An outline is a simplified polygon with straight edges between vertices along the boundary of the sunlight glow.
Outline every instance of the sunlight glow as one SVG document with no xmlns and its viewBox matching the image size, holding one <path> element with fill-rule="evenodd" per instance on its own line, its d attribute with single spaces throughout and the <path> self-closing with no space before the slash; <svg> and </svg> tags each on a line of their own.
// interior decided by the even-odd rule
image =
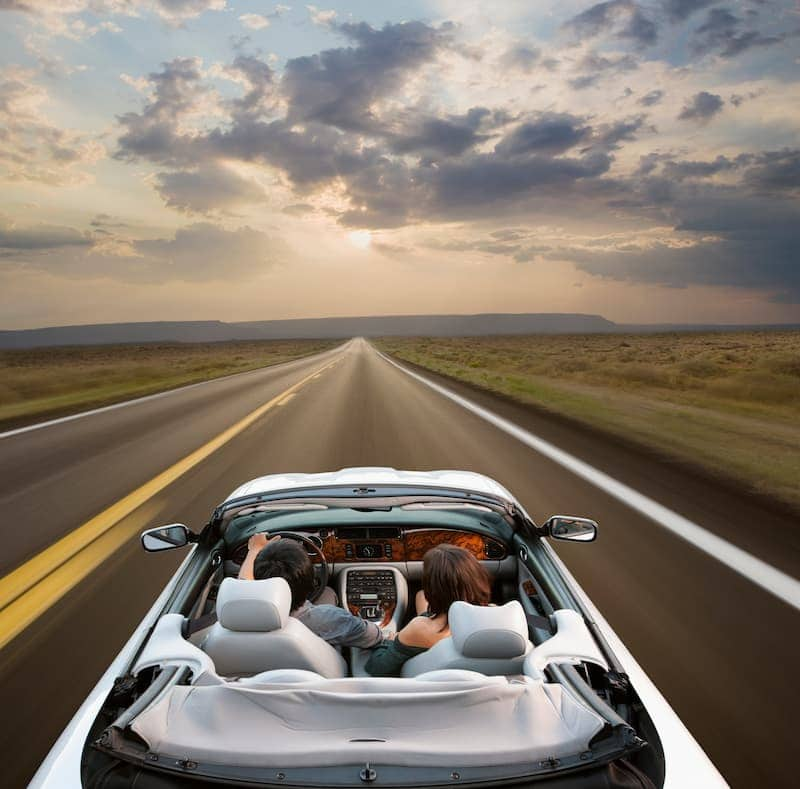
<svg viewBox="0 0 800 789">
<path fill-rule="evenodd" d="M 371 232 L 368 230 L 360 230 L 356 231 L 350 232 L 347 237 L 351 244 L 352 244 L 358 248 L 366 250 L 370 247 L 372 236 Z"/>
</svg>

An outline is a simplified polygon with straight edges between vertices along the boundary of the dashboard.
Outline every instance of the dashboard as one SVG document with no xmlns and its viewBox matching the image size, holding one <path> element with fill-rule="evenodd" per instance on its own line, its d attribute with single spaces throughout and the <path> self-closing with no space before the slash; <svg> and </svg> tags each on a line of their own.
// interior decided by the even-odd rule
<svg viewBox="0 0 800 789">
<path fill-rule="evenodd" d="M 494 538 L 471 532 L 438 528 L 419 528 L 404 530 L 398 527 L 340 527 L 326 533 L 324 529 L 319 535 L 322 540 L 324 552 L 329 561 L 336 563 L 403 562 L 422 561 L 427 550 L 443 543 L 457 545 L 469 551 L 479 560 L 499 560 L 506 557 L 506 548 L 502 542 Z"/>
<path fill-rule="evenodd" d="M 421 562 L 426 552 L 439 544 L 449 543 L 466 549 L 479 560 L 503 560 L 509 554 L 502 540 L 474 532 L 436 527 L 423 527 L 405 528 L 393 526 L 338 526 L 330 529 L 298 530 L 320 546 L 328 562 L 334 564 L 358 564 L 404 562 Z M 245 543 L 235 550 L 232 558 L 240 564 L 248 549 Z"/>
</svg>

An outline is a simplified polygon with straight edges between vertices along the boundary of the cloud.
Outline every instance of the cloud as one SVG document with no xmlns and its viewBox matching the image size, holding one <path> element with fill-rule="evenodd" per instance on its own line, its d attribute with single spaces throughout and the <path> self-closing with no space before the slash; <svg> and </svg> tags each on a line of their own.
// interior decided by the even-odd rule
<svg viewBox="0 0 800 789">
<path fill-rule="evenodd" d="M 701 55 L 711 52 L 718 52 L 722 57 L 729 58 L 734 57 L 754 47 L 772 46 L 780 43 L 787 38 L 787 32 L 776 35 L 764 35 L 755 30 L 742 30 L 742 20 L 725 8 L 714 8 L 709 11 L 705 21 L 695 32 L 691 41 L 691 48 L 694 54 Z"/>
<path fill-rule="evenodd" d="M 722 111 L 724 101 L 719 95 L 710 93 L 706 91 L 701 91 L 693 96 L 685 105 L 677 117 L 680 120 L 688 120 L 695 121 L 699 123 L 706 123 L 717 114 Z"/>
<path fill-rule="evenodd" d="M 316 55 L 291 59 L 287 62 L 282 85 L 289 107 L 288 118 L 292 123 L 316 121 L 351 131 L 367 131 L 374 128 L 376 121 L 372 105 L 396 89 L 419 67 L 433 60 L 436 54 L 451 41 L 450 29 L 446 27 L 434 28 L 420 22 L 405 22 L 396 24 L 388 24 L 378 31 L 365 23 L 338 25 L 337 30 L 353 42 L 355 46 L 324 51 Z"/>
<path fill-rule="evenodd" d="M 247 226 L 229 230 L 208 222 L 199 222 L 177 230 L 172 238 L 137 240 L 103 234 L 91 238 L 72 228 L 39 225 L 23 228 L 0 224 L 0 273 L 12 273 L 21 269 L 46 272 L 62 277 L 83 280 L 99 278 L 132 283 L 196 282 L 229 282 L 254 280 L 270 270 L 274 265 L 289 258 L 291 252 L 283 241 Z"/>
<path fill-rule="evenodd" d="M 230 210 L 241 205 L 262 202 L 266 197 L 264 190 L 256 183 L 240 176 L 224 165 L 210 163 L 192 170 L 159 173 L 156 177 L 156 188 L 167 206 L 188 213 L 209 213 L 219 210 Z"/>
<path fill-rule="evenodd" d="M 220 11 L 226 9 L 226 0 L 0 0 L 0 10 L 18 11 L 42 17 L 56 23 L 51 26 L 53 32 L 68 33 L 80 33 L 82 22 L 78 19 L 79 27 L 70 27 L 62 21 L 60 29 L 58 23 L 59 18 L 70 17 L 89 11 L 97 15 L 112 14 L 135 16 L 141 11 L 151 11 L 169 22 L 179 22 L 199 16 L 208 11 Z"/>
<path fill-rule="evenodd" d="M 707 178 L 723 172 L 728 172 L 740 167 L 740 163 L 719 154 L 714 161 L 667 161 L 664 165 L 663 172 L 664 176 L 672 180 L 681 181 L 687 179 Z"/>
<path fill-rule="evenodd" d="M 563 27 L 573 33 L 580 41 L 594 38 L 604 33 L 613 31 L 617 38 L 632 40 L 635 44 L 642 47 L 654 44 L 657 39 L 657 29 L 655 24 L 642 10 L 638 3 L 631 0 L 609 0 L 594 5 L 565 22 Z"/>
<path fill-rule="evenodd" d="M 156 280 L 219 281 L 251 278 L 264 273 L 288 254 L 285 244 L 247 226 L 234 230 L 226 230 L 210 223 L 204 222 L 193 224 L 176 231 L 174 238 L 139 241 L 133 242 L 134 250 L 143 257 L 144 268 L 138 272 L 144 276 L 151 276 Z"/>
<path fill-rule="evenodd" d="M 638 60 L 632 55 L 607 56 L 594 52 L 589 52 L 578 65 L 578 70 L 586 72 L 568 81 L 573 89 L 580 90 L 596 85 L 605 75 L 633 71 L 637 69 L 639 65 Z"/>
<path fill-rule="evenodd" d="M 745 172 L 745 179 L 748 185 L 758 192 L 777 194 L 784 193 L 788 195 L 800 196 L 800 150 L 788 148 L 780 151 L 766 152 L 755 158 L 755 165 Z"/>
<path fill-rule="evenodd" d="M 42 224 L 23 226 L 19 226 L 7 219 L 0 218 L 0 248 L 3 252 L 14 251 L 30 251 L 53 250 L 69 247 L 86 247 L 91 246 L 92 241 L 84 234 L 73 228 L 61 226 Z"/>
<path fill-rule="evenodd" d="M 151 73 L 147 79 L 155 87 L 153 99 L 149 100 L 141 113 L 126 113 L 117 119 L 124 130 L 118 141 L 118 148 L 114 158 L 125 160 L 134 160 L 141 157 L 163 164 L 168 164 L 185 160 L 191 153 L 186 149 L 192 141 L 178 130 L 178 123 L 195 109 L 206 90 L 202 85 L 201 59 L 194 58 L 177 58 L 163 65 L 162 71 Z"/>
<path fill-rule="evenodd" d="M 662 6 L 668 18 L 674 22 L 682 21 L 686 19 L 695 12 L 712 5 L 716 4 L 719 0 L 662 0 Z"/>
<path fill-rule="evenodd" d="M 308 10 L 310 19 L 314 24 L 326 27 L 331 26 L 335 21 L 337 14 L 335 10 L 323 10 L 313 5 L 307 5 L 306 8 Z"/>
<path fill-rule="evenodd" d="M 610 249 L 562 249 L 556 257 L 571 260 L 581 269 L 593 275 L 616 280 L 684 287 L 693 285 L 726 286 L 766 291 L 774 302 L 800 303 L 800 267 L 796 266 L 800 255 L 800 240 L 795 230 L 800 218 L 800 209 L 784 202 L 726 195 L 716 189 L 698 193 L 677 209 L 686 216 L 676 226 L 681 242 L 659 241 L 637 245 L 618 245 Z"/>
<path fill-rule="evenodd" d="M 499 61 L 500 65 L 506 69 L 515 69 L 530 74 L 539 63 L 541 56 L 541 52 L 538 48 L 523 44 L 518 44 L 511 47 L 504 52 Z"/>
<path fill-rule="evenodd" d="M 28 181 L 57 186 L 81 183 L 90 178 L 84 168 L 93 164 L 105 155 L 105 150 L 101 144 L 90 136 L 53 124 L 40 108 L 49 100 L 48 92 L 34 80 L 34 72 L 15 66 L 0 69 L 0 178 L 9 181 Z"/>
<path fill-rule="evenodd" d="M 660 103 L 664 95 L 664 91 L 660 89 L 655 89 L 650 91 L 638 99 L 638 103 L 643 106 L 653 106 Z"/>
<path fill-rule="evenodd" d="M 253 13 L 248 13 L 239 16 L 239 20 L 242 24 L 245 27 L 252 30 L 260 30 L 269 26 L 270 20 L 266 17 L 262 15 Z"/>
<path fill-rule="evenodd" d="M 555 154 L 562 153 L 579 144 L 587 141 L 591 133 L 591 129 L 582 118 L 565 113 L 548 113 L 540 113 L 534 120 L 521 124 L 496 145 L 496 152 L 505 155 L 515 155 L 535 152 Z"/>
<path fill-rule="evenodd" d="M 474 107 L 461 116 L 453 115 L 443 118 L 432 116 L 413 117 L 402 132 L 387 135 L 389 148 L 397 154 L 418 153 L 431 157 L 439 155 L 452 156 L 459 155 L 490 138 L 489 134 L 481 133 L 482 129 L 490 129 L 497 124 L 502 125 L 507 119 L 495 116 L 487 107 Z"/>
</svg>

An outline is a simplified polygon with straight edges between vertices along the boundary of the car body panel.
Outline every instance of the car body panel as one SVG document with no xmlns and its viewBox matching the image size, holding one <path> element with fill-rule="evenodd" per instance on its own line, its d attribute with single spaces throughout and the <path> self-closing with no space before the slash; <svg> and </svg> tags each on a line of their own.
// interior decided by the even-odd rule
<svg viewBox="0 0 800 789">
<path fill-rule="evenodd" d="M 407 471 L 384 467 L 351 467 L 332 472 L 309 474 L 276 474 L 259 477 L 240 486 L 226 498 L 226 502 L 242 497 L 288 490 L 337 486 L 363 487 L 368 486 L 411 486 L 466 490 L 491 496 L 514 502 L 514 497 L 507 489 L 487 476 L 478 473 L 454 470 L 420 471 Z"/>
<path fill-rule="evenodd" d="M 64 789 L 81 786 L 81 760 L 87 736 L 106 698 L 112 689 L 116 678 L 124 674 L 141 645 L 160 616 L 170 596 L 176 587 L 182 574 L 192 559 L 197 546 L 192 546 L 178 569 L 108 669 L 99 680 L 51 749 L 30 783 L 28 789 Z"/>
</svg>

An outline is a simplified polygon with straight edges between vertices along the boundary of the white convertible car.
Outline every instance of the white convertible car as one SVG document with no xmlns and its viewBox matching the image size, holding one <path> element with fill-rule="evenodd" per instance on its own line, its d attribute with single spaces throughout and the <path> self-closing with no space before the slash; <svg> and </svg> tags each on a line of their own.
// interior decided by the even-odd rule
<svg viewBox="0 0 800 789">
<path fill-rule="evenodd" d="M 198 535 L 179 524 L 150 530 L 141 535 L 147 551 L 191 545 L 189 554 L 155 605 L 65 731 L 33 779 L 32 787 L 187 789 L 225 785 L 256 787 L 551 787 L 555 789 L 726 786 L 714 766 L 551 549 L 547 538 L 590 542 L 596 538 L 594 521 L 557 515 L 538 527 L 508 491 L 488 477 L 461 471 L 405 472 L 381 468 L 358 468 L 333 473 L 272 475 L 244 484 L 224 500 Z M 451 636 L 404 664 L 401 678 L 376 678 L 365 673 L 365 650 L 336 650 L 291 616 L 286 582 L 235 581 L 250 536 L 258 532 L 298 539 L 315 562 L 318 592 L 331 583 L 345 608 L 394 632 L 410 617 L 408 602 L 420 584 L 423 554 L 432 546 L 452 542 L 472 552 L 493 576 L 493 607 L 464 605 L 450 618 Z"/>
</svg>

